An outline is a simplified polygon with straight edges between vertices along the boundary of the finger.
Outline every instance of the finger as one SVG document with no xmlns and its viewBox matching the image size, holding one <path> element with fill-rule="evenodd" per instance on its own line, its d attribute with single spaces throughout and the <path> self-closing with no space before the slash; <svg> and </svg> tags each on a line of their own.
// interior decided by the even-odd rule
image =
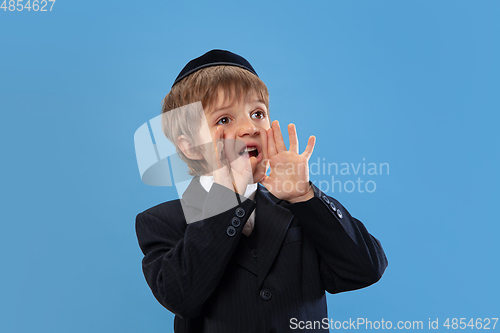
<svg viewBox="0 0 500 333">
<path fill-rule="evenodd" d="M 287 151 L 283 138 L 279 124 L 279 123 L 276 119 L 272 124 L 276 149 L 278 153 L 285 152 Z"/>
<path fill-rule="evenodd" d="M 221 141 L 220 140 L 217 144 L 217 149 L 215 161 L 216 161 L 218 169 L 219 168 L 221 168 L 227 165 L 225 162 L 224 145 L 225 144 Z"/>
<path fill-rule="evenodd" d="M 241 156 L 229 164 L 231 168 L 231 172 L 234 172 L 242 176 L 247 176 L 247 175 L 252 173 L 252 169 L 251 165 L 250 158 L 242 156 Z"/>
<path fill-rule="evenodd" d="M 251 170 L 250 159 L 248 152 L 246 152 L 240 156 L 238 152 L 245 147 L 244 141 L 236 140 L 228 140 L 237 142 L 231 143 L 235 146 L 228 148 L 229 152 L 233 155 L 228 159 L 232 169 L 239 173 L 243 173 L 246 168 L 247 170 L 249 165 Z"/>
<path fill-rule="evenodd" d="M 267 137 L 267 152 L 268 158 L 270 158 L 275 155 L 277 154 L 274 137 L 273 130 L 272 128 L 271 128 L 266 131 Z"/>
<path fill-rule="evenodd" d="M 315 144 L 316 139 L 315 136 L 310 136 L 308 140 L 308 143 L 306 148 L 302 155 L 303 156 L 307 158 L 307 160 L 309 160 L 313 152 Z"/>
<path fill-rule="evenodd" d="M 292 123 L 288 125 L 288 129 L 289 137 L 290 147 L 289 151 L 298 154 L 299 152 L 299 146 L 297 134 L 295 125 Z"/>
<path fill-rule="evenodd" d="M 217 141 L 219 133 L 218 131 L 218 127 L 213 131 L 212 136 L 212 138 L 213 148 L 215 152 L 217 148 Z"/>
<path fill-rule="evenodd" d="M 217 126 L 213 133 L 212 132 L 214 148 L 216 148 L 219 141 L 221 141 L 223 137 L 223 129 L 221 126 Z"/>
<path fill-rule="evenodd" d="M 208 167 L 211 167 L 213 171 L 219 168 L 219 164 L 217 163 L 218 159 L 218 140 L 217 140 L 219 133 L 217 128 L 211 133 L 212 137 L 212 151 L 211 149 L 212 157 L 212 165 Z"/>
<path fill-rule="evenodd" d="M 218 126 L 217 127 L 214 132 L 214 145 L 215 149 L 214 154 L 214 160 L 216 164 L 218 169 L 223 167 L 227 165 L 225 162 L 224 143 L 223 139 L 222 139 L 224 135 L 223 131 L 224 131 L 222 127 Z"/>
<path fill-rule="evenodd" d="M 223 140 L 225 144 L 225 152 L 229 163 L 231 163 L 239 157 L 236 152 L 236 140 L 226 138 Z"/>
</svg>

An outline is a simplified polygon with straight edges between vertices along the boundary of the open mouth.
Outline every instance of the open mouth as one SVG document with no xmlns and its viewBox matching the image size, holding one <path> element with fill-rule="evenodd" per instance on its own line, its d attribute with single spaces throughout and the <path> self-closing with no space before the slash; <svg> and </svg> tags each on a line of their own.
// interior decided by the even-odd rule
<svg viewBox="0 0 500 333">
<path fill-rule="evenodd" d="M 243 156 L 244 154 L 248 154 L 249 157 L 253 157 L 257 158 L 259 154 L 258 150 L 256 146 L 247 146 L 243 148 L 239 153 L 240 156 Z"/>
</svg>

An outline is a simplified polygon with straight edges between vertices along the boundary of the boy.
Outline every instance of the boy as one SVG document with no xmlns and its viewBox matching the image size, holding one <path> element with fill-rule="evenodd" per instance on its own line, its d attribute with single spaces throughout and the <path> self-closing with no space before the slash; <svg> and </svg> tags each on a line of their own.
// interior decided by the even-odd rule
<svg viewBox="0 0 500 333">
<path fill-rule="evenodd" d="M 334 293 L 367 287 L 380 279 L 387 265 L 387 260 L 378 240 L 369 234 L 361 222 L 352 217 L 339 202 L 323 193 L 309 181 L 308 164 L 316 139 L 310 136 L 306 150 L 300 155 L 294 124 L 288 126 L 290 149 L 285 148 L 278 122 L 269 123 L 268 91 L 250 64 L 244 58 L 227 51 L 213 50 L 188 63 L 176 79 L 170 92 L 164 99 L 164 132 L 177 147 L 180 157 L 187 163 L 194 178 L 180 200 L 163 203 L 137 215 L 136 226 L 139 244 L 144 254 L 143 269 L 147 281 L 158 301 L 175 314 L 174 332 L 295 332 L 299 321 L 316 322 L 311 332 L 328 332 L 325 290 Z M 201 101 L 204 117 L 199 117 L 191 108 L 191 119 L 168 115 L 170 110 Z M 269 177 L 265 172 L 270 165 Z"/>
</svg>

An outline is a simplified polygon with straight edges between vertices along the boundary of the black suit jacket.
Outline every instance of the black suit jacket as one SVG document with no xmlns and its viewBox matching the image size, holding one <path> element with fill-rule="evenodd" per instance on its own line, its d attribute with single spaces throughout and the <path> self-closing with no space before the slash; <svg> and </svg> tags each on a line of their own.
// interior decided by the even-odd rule
<svg viewBox="0 0 500 333">
<path fill-rule="evenodd" d="M 379 241 L 368 233 L 363 224 L 352 216 L 339 202 L 323 193 L 313 185 L 315 197 L 305 202 L 292 204 L 278 199 L 259 184 L 254 201 L 240 197 L 241 203 L 236 207 L 231 207 L 237 194 L 215 182 L 208 194 L 202 187 L 198 178 L 194 178 L 181 200 L 170 201 L 151 208 L 137 216 L 136 227 L 139 244 L 144 254 L 142 266 L 145 277 L 154 295 L 161 304 L 175 314 L 174 332 L 295 332 L 291 319 L 298 321 L 322 321 L 327 315 L 325 290 L 334 293 L 362 288 L 374 283 L 380 279 L 387 265 L 387 261 Z M 249 242 L 241 232 L 246 221 L 257 206 L 255 228 Z M 310 332 L 328 331 L 325 324 Z M 187 224 L 185 216 L 190 220 L 196 217 L 197 222 Z"/>
</svg>

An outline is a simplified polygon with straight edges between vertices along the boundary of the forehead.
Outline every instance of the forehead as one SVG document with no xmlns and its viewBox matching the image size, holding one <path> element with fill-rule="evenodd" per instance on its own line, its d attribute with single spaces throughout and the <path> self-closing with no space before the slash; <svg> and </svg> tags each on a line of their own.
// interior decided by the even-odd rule
<svg viewBox="0 0 500 333">
<path fill-rule="evenodd" d="M 266 107 L 265 102 L 255 91 L 242 92 L 238 92 L 233 89 L 229 91 L 219 88 L 216 95 L 212 100 L 212 103 L 205 108 L 205 113 L 208 115 L 218 111 L 228 109 L 236 105 L 241 104 L 249 104 L 257 106 L 258 105 L 265 108 Z"/>
</svg>

